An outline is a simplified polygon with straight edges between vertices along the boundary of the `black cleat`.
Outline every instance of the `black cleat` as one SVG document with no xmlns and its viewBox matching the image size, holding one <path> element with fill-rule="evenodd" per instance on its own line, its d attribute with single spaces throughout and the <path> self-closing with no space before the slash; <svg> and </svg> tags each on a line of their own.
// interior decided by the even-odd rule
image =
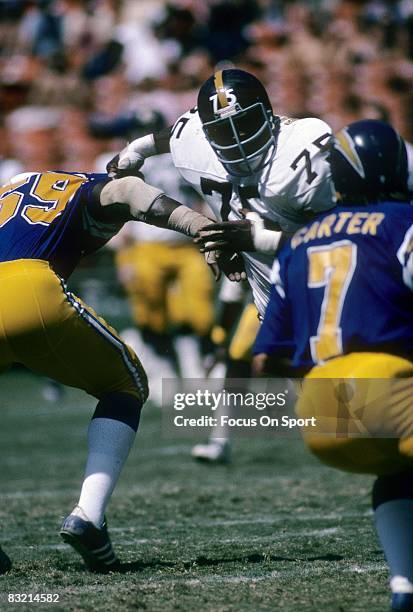
<svg viewBox="0 0 413 612">
<path fill-rule="evenodd" d="M 106 520 L 101 529 L 96 528 L 92 522 L 85 520 L 78 516 L 71 514 L 63 521 L 60 532 L 62 539 L 69 544 L 80 554 L 89 570 L 98 573 L 105 573 L 119 569 L 120 563 L 115 554 L 108 534 Z"/>
<path fill-rule="evenodd" d="M 7 554 L 0 548 L 0 575 L 6 573 L 11 569 L 12 565 L 11 561 Z"/>
</svg>

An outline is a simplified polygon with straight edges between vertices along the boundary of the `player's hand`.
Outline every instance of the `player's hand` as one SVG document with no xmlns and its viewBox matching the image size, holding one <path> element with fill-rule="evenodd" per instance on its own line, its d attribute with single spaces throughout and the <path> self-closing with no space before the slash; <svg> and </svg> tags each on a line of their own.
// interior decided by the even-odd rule
<svg viewBox="0 0 413 612">
<path fill-rule="evenodd" d="M 157 154 L 154 137 L 154 134 L 148 134 L 131 142 L 116 156 L 108 163 L 107 168 L 108 174 L 113 178 L 117 178 L 137 173 L 144 163 L 146 158 Z"/>
<path fill-rule="evenodd" d="M 214 223 L 206 226 L 200 230 L 194 240 L 195 244 L 200 247 L 200 251 L 205 253 L 217 249 L 224 251 L 255 251 L 252 233 L 252 225 L 250 221 L 245 219 L 245 220 Z"/>
<path fill-rule="evenodd" d="M 142 139 L 138 139 L 133 141 L 129 144 L 119 153 L 118 160 L 118 170 L 139 170 L 143 165 L 146 157 L 140 149 L 139 141 Z"/>
<path fill-rule="evenodd" d="M 267 253 L 275 253 L 280 242 L 282 234 L 280 226 L 276 223 L 265 220 L 256 213 L 242 208 L 241 212 L 246 218 L 242 220 L 216 223 L 206 226 L 199 232 L 194 241 L 200 248 L 201 252 L 207 252 L 212 249 L 244 251 L 257 251 Z"/>
<path fill-rule="evenodd" d="M 139 170 L 142 166 L 146 158 L 156 154 L 157 152 L 155 144 L 154 135 L 152 134 L 148 134 L 133 141 L 126 146 L 119 154 L 118 168 L 121 170 Z"/>
<path fill-rule="evenodd" d="M 117 179 L 122 178 L 128 176 L 136 176 L 144 180 L 144 176 L 140 170 L 131 168 L 123 170 L 118 167 L 119 153 L 107 163 L 106 168 L 109 178 L 113 179 Z"/>
<path fill-rule="evenodd" d="M 224 251 L 218 253 L 217 263 L 220 269 L 228 278 L 230 280 L 234 282 L 238 282 L 247 280 L 247 276 L 245 270 L 243 257 L 239 253 L 233 252 L 228 252 Z"/>
</svg>

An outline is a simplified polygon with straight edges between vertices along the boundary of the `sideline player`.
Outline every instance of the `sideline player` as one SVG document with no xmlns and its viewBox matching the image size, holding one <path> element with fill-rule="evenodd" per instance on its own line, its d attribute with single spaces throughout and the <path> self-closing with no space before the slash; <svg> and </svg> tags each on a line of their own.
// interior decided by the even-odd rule
<svg viewBox="0 0 413 612">
<path fill-rule="evenodd" d="M 216 377 L 224 379 L 224 388 L 234 393 L 245 392 L 247 388 L 251 372 L 252 349 L 260 324 L 257 310 L 252 301 L 252 296 L 248 286 L 244 283 L 234 283 L 224 277 L 221 286 L 218 297 L 219 303 L 219 310 L 217 319 L 211 335 L 212 341 L 215 346 L 215 351 L 217 363 L 221 362 L 218 377 L 214 366 L 211 371 Z M 227 463 L 231 462 L 231 435 L 230 428 L 226 425 L 217 425 L 212 429 L 207 442 L 195 445 L 192 449 L 191 454 L 194 459 L 212 464 Z M 216 418 L 220 421 L 222 407 L 217 409 Z M 234 408 L 228 405 L 224 408 L 226 413 Z"/>
<path fill-rule="evenodd" d="M 149 134 L 130 143 L 108 167 L 115 172 L 139 168 L 147 157 L 170 151 L 175 165 L 181 174 L 206 201 L 219 221 L 233 221 L 228 235 L 222 235 L 227 226 L 216 225 L 216 237 L 205 233 L 201 238 L 201 245 L 215 240 L 223 249 L 228 242 L 243 255 L 247 275 L 258 311 L 263 317 L 270 293 L 270 272 L 273 256 L 281 236 L 280 232 L 266 230 L 264 222 L 272 229 L 293 232 L 316 213 L 331 208 L 335 204 L 330 176 L 330 170 L 325 158 L 325 145 L 332 132 L 327 124 L 316 118 L 297 119 L 275 116 L 266 91 L 260 81 L 250 73 L 237 69 L 218 70 L 200 88 L 197 107 L 192 109 L 179 118 L 173 127 L 158 134 Z M 252 224 L 245 220 L 243 210 L 255 213 L 251 220 L 260 221 Z M 213 225 L 207 231 L 215 230 Z"/>
<path fill-rule="evenodd" d="M 413 211 L 407 191 L 407 157 L 404 142 L 390 125 L 377 121 L 365 120 L 348 125 L 334 137 L 330 158 L 333 180 L 341 201 L 340 206 L 297 231 L 288 245 L 280 253 L 273 267 L 274 286 L 268 308 L 254 348 L 256 373 L 264 372 L 270 357 L 278 363 L 273 371 L 280 374 L 285 358 L 292 358 L 292 366 L 308 370 L 296 408 L 299 418 L 316 416 L 317 427 L 303 430 L 304 440 L 312 452 L 327 464 L 347 471 L 373 474 L 377 476 L 373 489 L 373 506 L 377 530 L 390 568 L 393 610 L 413 611 L 413 422 L 412 401 L 413 379 Z"/>
<path fill-rule="evenodd" d="M 98 403 L 88 430 L 88 454 L 85 475 L 78 503 L 61 527 L 61 536 L 80 553 L 89 569 L 103 572 L 117 567 L 118 562 L 111 545 L 103 515 L 135 437 L 142 407 L 148 395 L 146 375 L 136 355 L 101 317 L 68 290 L 65 283 L 83 255 L 94 251 L 108 241 L 127 220 L 139 220 L 179 231 L 192 237 L 210 222 L 208 218 L 171 199 L 159 189 L 151 186 L 135 175 L 110 181 L 106 174 L 77 174 L 61 172 L 20 174 L 0 190 L 0 373 L 16 362 L 63 384 L 82 389 L 97 398 Z M 9 569 L 2 550 L 0 558 L 0 572 Z M 210 262 L 217 274 L 217 265 L 213 257 Z"/>
</svg>

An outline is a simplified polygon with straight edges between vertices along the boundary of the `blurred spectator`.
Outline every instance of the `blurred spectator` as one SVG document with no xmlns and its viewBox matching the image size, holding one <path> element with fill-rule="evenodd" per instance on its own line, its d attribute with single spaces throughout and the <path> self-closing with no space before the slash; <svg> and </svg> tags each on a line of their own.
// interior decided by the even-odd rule
<svg viewBox="0 0 413 612">
<path fill-rule="evenodd" d="M 139 128 L 139 116 L 159 110 L 170 124 L 185 110 L 195 104 L 198 87 L 217 66 L 235 65 L 253 72 L 266 84 L 276 110 L 280 115 L 320 116 L 336 130 L 351 120 L 384 112 L 407 139 L 413 140 L 413 0 L 173 0 L 15 0 L 0 2 L 0 108 L 3 116 L 0 161 L 0 179 L 17 165 L 26 169 L 49 165 L 77 170 L 93 167 L 93 157 L 123 144 L 122 137 L 135 121 Z"/>
</svg>

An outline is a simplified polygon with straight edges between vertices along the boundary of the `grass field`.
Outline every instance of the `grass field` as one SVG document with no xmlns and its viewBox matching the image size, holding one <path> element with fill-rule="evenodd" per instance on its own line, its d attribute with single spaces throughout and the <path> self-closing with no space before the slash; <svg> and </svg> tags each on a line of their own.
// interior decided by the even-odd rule
<svg viewBox="0 0 413 612">
<path fill-rule="evenodd" d="M 193 463 L 188 456 L 191 442 L 161 438 L 159 412 L 146 407 L 139 436 L 107 514 L 114 544 L 125 565 L 123 573 L 99 576 L 86 573 L 74 552 L 61 542 L 57 532 L 60 521 L 77 499 L 86 453 L 86 430 L 95 402 L 80 392 L 69 390 L 60 405 L 44 402 L 39 381 L 25 372 L 13 372 L 0 377 L 0 430 L 1 466 L 0 542 L 15 562 L 11 573 L 0 577 L 0 609 L 45 609 L 56 606 L 63 610 L 108 611 L 128 610 L 241 611 L 247 610 L 324 611 L 380 611 L 388 609 L 387 570 L 372 525 L 370 509 L 370 479 L 339 473 L 321 466 L 307 453 L 299 440 L 239 440 L 232 466 L 210 467 Z M 7 593 L 58 593 L 60 604 L 8 604 Z"/>
</svg>

